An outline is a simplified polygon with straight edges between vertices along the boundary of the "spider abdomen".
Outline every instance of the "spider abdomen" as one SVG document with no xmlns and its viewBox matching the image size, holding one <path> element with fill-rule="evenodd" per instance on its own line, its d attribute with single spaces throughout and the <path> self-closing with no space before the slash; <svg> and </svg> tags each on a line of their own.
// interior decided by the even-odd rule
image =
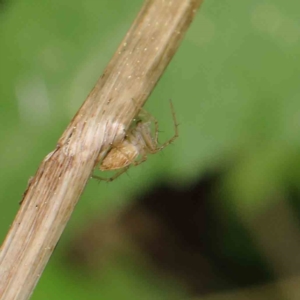
<svg viewBox="0 0 300 300">
<path fill-rule="evenodd" d="M 136 159 L 139 154 L 140 150 L 138 146 L 135 145 L 130 143 L 125 139 L 120 145 L 111 149 L 103 160 L 99 168 L 101 171 L 110 170 L 114 170 L 123 168 L 131 164 Z"/>
</svg>

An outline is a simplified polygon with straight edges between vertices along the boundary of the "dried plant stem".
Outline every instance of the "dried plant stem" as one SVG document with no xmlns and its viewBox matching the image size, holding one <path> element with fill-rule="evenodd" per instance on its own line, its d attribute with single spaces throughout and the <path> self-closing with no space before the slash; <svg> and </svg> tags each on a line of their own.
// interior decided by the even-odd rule
<svg viewBox="0 0 300 300">
<path fill-rule="evenodd" d="M 202 0 L 147 0 L 121 44 L 96 85 L 63 134 L 58 143 L 56 149 L 46 156 L 35 175 L 31 180 L 25 194 L 19 211 L 1 248 L 0 257 L 0 299 L 28 299 L 39 279 L 88 180 L 94 167 L 98 160 L 104 157 L 112 144 L 122 140 L 129 125 L 139 109 L 145 102 L 176 50 Z"/>
</svg>

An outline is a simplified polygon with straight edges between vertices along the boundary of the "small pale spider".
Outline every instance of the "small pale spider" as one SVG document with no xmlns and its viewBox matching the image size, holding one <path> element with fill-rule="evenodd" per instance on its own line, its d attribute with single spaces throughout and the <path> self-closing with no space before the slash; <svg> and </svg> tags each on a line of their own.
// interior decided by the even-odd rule
<svg viewBox="0 0 300 300">
<path fill-rule="evenodd" d="M 99 165 L 99 169 L 102 171 L 115 170 L 119 170 L 115 175 L 110 178 L 104 178 L 94 175 L 91 177 L 96 179 L 111 182 L 126 171 L 131 165 L 137 166 L 146 160 L 148 154 L 155 154 L 173 142 L 178 136 L 178 126 L 175 113 L 171 100 L 170 103 L 174 124 L 174 136 L 164 143 L 160 145 L 158 143 L 158 121 L 148 112 L 142 109 L 137 118 L 131 125 L 126 135 L 124 140 L 117 145 L 112 147 Z M 151 131 L 151 124 L 154 123 L 154 136 Z"/>
</svg>

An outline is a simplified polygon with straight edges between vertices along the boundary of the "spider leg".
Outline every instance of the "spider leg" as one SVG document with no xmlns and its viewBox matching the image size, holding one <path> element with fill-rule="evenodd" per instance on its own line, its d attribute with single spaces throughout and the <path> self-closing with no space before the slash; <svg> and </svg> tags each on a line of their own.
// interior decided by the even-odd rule
<svg viewBox="0 0 300 300">
<path fill-rule="evenodd" d="M 138 111 L 138 118 L 142 119 L 140 120 L 152 121 L 154 123 L 155 129 L 155 136 L 154 141 L 156 145 L 158 142 L 158 136 L 159 132 L 158 127 L 158 122 L 156 118 L 150 113 L 141 106 Z M 135 101 L 132 97 L 132 101 L 134 102 Z"/>
<path fill-rule="evenodd" d="M 93 175 L 90 177 L 99 181 L 102 181 L 111 182 L 127 171 L 129 169 L 130 165 L 128 166 L 127 166 L 123 168 L 117 172 L 111 177 L 109 178 L 102 177 L 95 175 Z"/>
<path fill-rule="evenodd" d="M 172 115 L 174 127 L 174 135 L 168 140 L 159 146 L 152 150 L 148 150 L 149 152 L 153 154 L 158 152 L 172 143 L 177 139 L 179 135 L 178 130 L 178 124 L 177 120 L 176 115 L 172 101 L 171 99 L 170 102 L 170 103 Z M 156 139 L 155 141 L 157 142 L 158 130 L 158 125 L 155 130 L 156 130 Z M 156 143 L 157 146 L 158 143 Z"/>
<path fill-rule="evenodd" d="M 108 178 L 102 177 L 95 175 L 93 175 L 90 177 L 99 181 L 102 181 L 111 182 L 127 171 L 129 169 L 130 165 L 123 168 L 112 176 L 113 177 Z M 142 163 L 146 161 L 147 160 L 147 156 L 145 153 L 140 160 L 132 162 L 132 165 L 137 166 Z"/>
<path fill-rule="evenodd" d="M 145 154 L 147 153 L 143 154 L 142 158 L 139 160 L 135 161 L 132 163 L 134 166 L 138 166 L 139 165 L 147 160 L 147 154 Z"/>
<path fill-rule="evenodd" d="M 95 175 L 93 175 L 90 177 L 99 181 L 102 181 L 111 182 L 127 171 L 129 169 L 130 165 L 123 168 L 112 176 L 113 177 L 108 178 L 102 177 Z M 147 160 L 147 156 L 145 153 L 142 158 L 140 160 L 132 162 L 132 165 L 137 166 L 142 163 L 146 161 Z"/>
</svg>

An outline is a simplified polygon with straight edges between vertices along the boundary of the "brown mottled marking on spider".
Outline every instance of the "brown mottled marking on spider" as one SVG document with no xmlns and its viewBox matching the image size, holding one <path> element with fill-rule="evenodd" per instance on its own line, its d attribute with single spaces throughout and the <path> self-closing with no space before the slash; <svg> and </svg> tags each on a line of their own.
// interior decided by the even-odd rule
<svg viewBox="0 0 300 300">
<path fill-rule="evenodd" d="M 111 182 L 125 172 L 132 165 L 136 166 L 147 160 L 147 154 L 155 154 L 173 142 L 178 136 L 178 126 L 175 113 L 172 102 L 170 101 L 171 108 L 174 124 L 174 136 L 164 143 L 159 146 L 158 139 L 158 121 L 149 113 L 142 108 L 136 120 L 133 121 L 124 140 L 116 146 L 113 147 L 107 154 L 99 165 L 99 169 L 102 171 L 115 170 L 119 170 L 115 175 L 110 178 L 105 178 L 94 175 L 91 177 L 96 179 Z M 151 124 L 154 123 L 154 136 L 151 131 Z"/>
</svg>

